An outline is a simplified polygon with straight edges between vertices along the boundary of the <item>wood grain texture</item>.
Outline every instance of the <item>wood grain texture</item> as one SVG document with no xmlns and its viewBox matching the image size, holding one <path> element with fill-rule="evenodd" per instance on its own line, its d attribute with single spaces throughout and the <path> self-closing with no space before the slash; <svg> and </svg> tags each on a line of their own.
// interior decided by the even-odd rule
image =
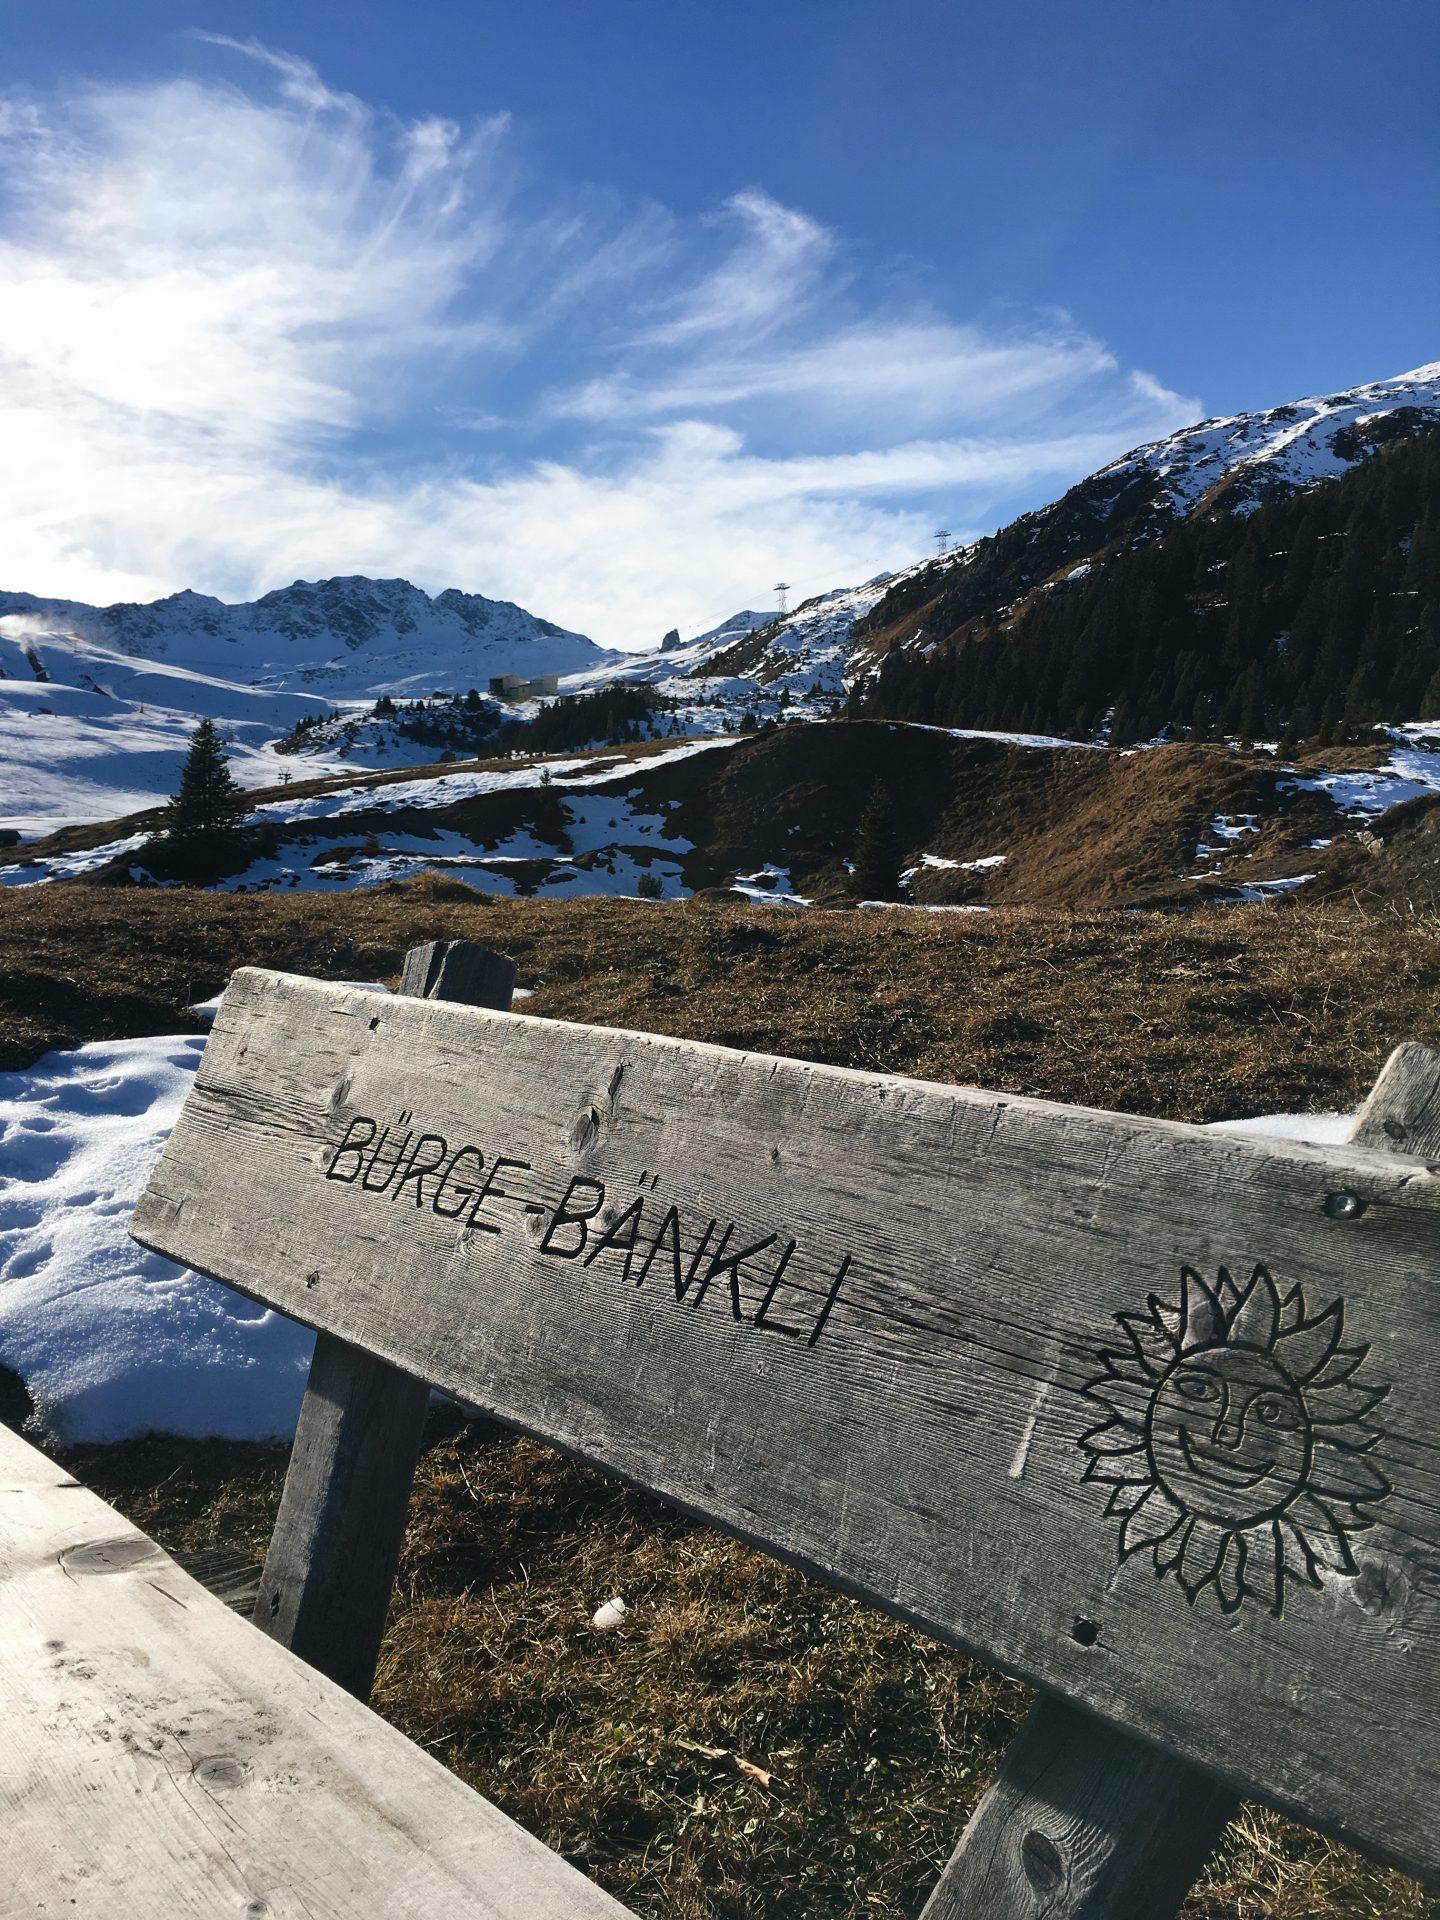
<svg viewBox="0 0 1440 1920">
<path fill-rule="evenodd" d="M 280 1920 L 430 1920 L 618 1920 L 625 1910 L 369 1710 L 262 1635 L 182 1571 L 138 1530 L 9 1430 L 0 1426 L 0 1828 L 5 1856 L 0 1908 L 9 1920 L 40 1914 L 107 1920 L 125 1912 L 153 1920 L 211 1920 L 222 1914 Z"/>
<path fill-rule="evenodd" d="M 426 1382 L 324 1330 L 317 1339 L 279 1509 L 253 1614 L 255 1624 L 363 1701 L 370 1696 L 401 1550 L 429 1395 Z M 516 975 L 513 961 L 472 941 L 448 941 L 416 946 L 404 958 L 400 994 L 505 1009 L 510 1005 Z"/>
<path fill-rule="evenodd" d="M 415 998 L 445 1000 L 461 1004 L 505 1010 L 511 1006 L 516 978 L 516 964 L 509 958 L 473 941 L 453 940 L 426 943 L 409 950 L 405 956 L 398 993 Z"/>
<path fill-rule="evenodd" d="M 1102 1724 L 1089 1713 L 1052 1698 L 1041 1700 L 1008 1746 L 1000 1772 L 980 1803 L 922 1915 L 922 1920 L 1172 1920 L 1236 1804 L 1230 1791 L 1173 1756 Z"/>
<path fill-rule="evenodd" d="M 252 1617 L 256 1626 L 361 1700 L 369 1699 L 403 1539 L 429 1395 L 426 1383 L 334 1335 L 321 1333 L 317 1339 L 281 1500 Z"/>
<path fill-rule="evenodd" d="M 172 1557 L 182 1569 L 230 1608 L 248 1619 L 253 1615 L 259 1589 L 261 1566 L 253 1557 L 237 1549 L 217 1546 L 173 1552 Z"/>
<path fill-rule="evenodd" d="M 1440 1157 L 1440 1053 L 1426 1045 L 1411 1042 L 1393 1051 L 1355 1122 L 1350 1137 L 1355 1144 L 1382 1151 L 1426 1158 Z"/>
<path fill-rule="evenodd" d="M 1440 1871 L 1440 1724 L 1428 1710 L 1440 1666 L 1440 1182 L 1417 1162 L 1352 1147 L 1318 1148 L 754 1056 L 665 1039 L 368 995 L 249 970 L 227 992 L 194 1089 L 134 1220 L 137 1238 L 657 1491 L 1204 1768 L 1425 1876 Z M 1313 1561 L 1269 1572 L 1276 1611 L 1242 1590 L 1224 1611 L 1216 1582 L 1185 1591 L 1150 1549 L 1121 1557 L 1122 1521 L 1083 1441 L 1108 1419 L 1090 1391 L 1149 1338 L 1150 1297 L 1196 1335 L 1221 1306 L 1221 1267 L 1240 1277 L 1249 1333 L 1265 1315 L 1254 1267 L 1275 1276 L 1270 1339 L 1304 1290 L 1303 1347 L 1328 1375 L 1343 1302 L 1344 1352 L 1386 1391 L 1367 1429 L 1353 1384 L 1334 1393 L 1356 1450 L 1337 1455 L 1321 1434 L 1312 1460 L 1373 1489 L 1347 1566 L 1315 1531 Z"/>
<path fill-rule="evenodd" d="M 927 1905 L 922 1920 L 1142 1920 L 1171 1920 L 1211 1847 L 1236 1807 L 1233 1794 L 1199 1770 L 1050 1696 L 1042 1694 L 1005 1754 L 996 1778 L 979 1804 Z M 1350 1132 L 1353 1144 L 1431 1152 L 1440 1135 L 1423 1116 L 1440 1113 L 1440 1052 L 1410 1044 L 1393 1054 Z"/>
</svg>

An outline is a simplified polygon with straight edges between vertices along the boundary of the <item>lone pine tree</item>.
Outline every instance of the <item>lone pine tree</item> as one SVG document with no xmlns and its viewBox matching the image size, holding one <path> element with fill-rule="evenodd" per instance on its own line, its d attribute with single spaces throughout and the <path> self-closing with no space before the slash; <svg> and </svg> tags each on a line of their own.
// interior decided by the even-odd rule
<svg viewBox="0 0 1440 1920">
<path fill-rule="evenodd" d="M 171 865 L 178 872 L 193 872 L 216 866 L 233 847 L 245 808 L 244 795 L 229 770 L 219 734 L 213 720 L 203 718 L 195 729 L 176 791 L 167 804 L 160 833 Z"/>
<path fill-rule="evenodd" d="M 859 821 L 851 875 L 851 890 L 859 899 L 894 900 L 899 896 L 902 860 L 896 809 L 889 791 L 882 781 L 876 780 Z"/>
<path fill-rule="evenodd" d="M 531 810 L 531 826 L 536 838 L 553 846 L 562 852 L 567 852 L 571 846 L 566 810 L 552 783 L 550 772 L 547 768 L 542 773 L 540 786 L 535 792 Z"/>
</svg>

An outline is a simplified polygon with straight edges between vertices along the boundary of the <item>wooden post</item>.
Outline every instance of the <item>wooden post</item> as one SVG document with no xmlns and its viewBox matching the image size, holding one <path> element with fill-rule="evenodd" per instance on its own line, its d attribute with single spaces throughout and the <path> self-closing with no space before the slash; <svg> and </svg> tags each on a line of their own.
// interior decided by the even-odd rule
<svg viewBox="0 0 1440 1920">
<path fill-rule="evenodd" d="M 1236 1806 L 1233 1794 L 1190 1765 L 1114 1728 L 1054 1696 L 1042 1696 L 1007 1749 L 999 1772 L 977 1807 L 925 1909 L 921 1920 L 1075 1920 L 1171 1920 Z"/>
<path fill-rule="evenodd" d="M 1235 1808 L 1236 1798 L 1211 1776 L 1057 1698 L 1043 1693 L 1007 1749 L 995 1780 L 982 1798 L 921 1915 L 921 1920 L 1171 1920 Z M 1394 1051 L 1347 1136 L 1357 1146 L 1421 1157 L 1440 1154 L 1440 1052 L 1413 1042 Z"/>
<path fill-rule="evenodd" d="M 1350 1130 L 1348 1138 L 1354 1144 L 1380 1151 L 1427 1159 L 1440 1154 L 1440 1053 L 1420 1043 L 1411 1042 L 1398 1047 L 1391 1055 Z"/>
<path fill-rule="evenodd" d="M 405 1528 L 429 1393 L 426 1383 L 332 1335 L 319 1333 L 279 1510 L 253 1615 L 257 1626 L 363 1701 L 371 1689 Z M 515 982 L 514 962 L 475 943 L 454 940 L 415 947 L 406 956 L 399 992 L 408 995 L 508 1010 Z"/>
</svg>

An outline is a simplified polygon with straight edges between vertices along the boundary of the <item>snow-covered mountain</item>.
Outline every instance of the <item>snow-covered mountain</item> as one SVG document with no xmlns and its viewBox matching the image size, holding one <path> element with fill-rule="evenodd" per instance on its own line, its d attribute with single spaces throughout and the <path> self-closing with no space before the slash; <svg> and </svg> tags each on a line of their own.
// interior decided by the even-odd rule
<svg viewBox="0 0 1440 1920">
<path fill-rule="evenodd" d="M 276 781 L 288 764 L 274 755 L 273 742 L 304 717 L 329 713 L 332 702 L 480 687 L 494 674 L 559 674 L 602 670 L 617 656 L 517 606 L 452 589 L 432 597 L 407 582 L 354 576 L 289 586 L 248 603 L 230 604 L 188 590 L 151 603 L 96 607 L 21 593 L 0 593 L 0 824 L 28 833 L 138 810 L 172 791 L 190 731 L 203 715 L 225 723 L 237 775 L 248 785 Z M 344 755 L 306 756 L 306 775 L 346 770 Z"/>
<path fill-rule="evenodd" d="M 1136 480 L 1154 483 L 1157 503 L 1183 517 L 1224 490 L 1224 503 L 1232 512 L 1339 475 L 1387 442 L 1440 424 L 1440 364 L 1439 360 L 1403 375 L 1326 396 L 1310 397 L 1270 409 L 1209 420 L 1142 447 L 1102 469 L 1083 485 L 1099 487 L 1109 483 L 1122 491 Z"/>
<path fill-rule="evenodd" d="M 619 676 L 666 685 L 676 675 L 709 676 L 736 693 L 835 693 L 893 645 L 934 647 L 960 635 L 968 625 L 1000 616 L 1031 592 L 1081 576 L 1103 552 L 1153 538 L 1195 511 L 1247 512 L 1267 499 L 1339 477 L 1351 466 L 1397 438 L 1440 429 L 1440 361 L 1401 376 L 1256 412 L 1208 420 L 1132 451 L 1083 480 L 1055 502 L 1025 515 L 995 535 L 858 586 L 816 596 L 785 617 L 737 616 L 734 624 L 753 621 L 732 642 L 720 628 L 675 653 L 631 659 L 613 670 Z"/>
<path fill-rule="evenodd" d="M 1130 452 L 1082 481 L 1055 502 L 1023 516 L 999 532 L 898 579 L 856 631 L 856 669 L 869 665 L 893 645 L 930 649 L 963 638 L 968 630 L 1003 616 L 1039 589 L 1061 588 L 1108 552 L 1162 536 L 1169 527 L 1197 512 L 1249 512 L 1263 501 L 1342 476 L 1347 469 L 1397 439 L 1440 429 L 1440 361 L 1397 377 L 1260 411 L 1208 420 Z"/>
<path fill-rule="evenodd" d="M 320 693 L 333 698 L 416 694 L 481 684 L 491 675 L 568 673 L 605 664 L 607 653 L 588 639 L 508 603 L 449 589 L 433 597 L 406 581 L 347 576 L 313 582 L 299 581 L 249 602 L 233 604 L 187 590 L 149 604 L 123 603 L 102 608 L 19 593 L 0 593 L 0 633 L 45 655 L 76 639 L 125 655 L 280 691 Z"/>
</svg>

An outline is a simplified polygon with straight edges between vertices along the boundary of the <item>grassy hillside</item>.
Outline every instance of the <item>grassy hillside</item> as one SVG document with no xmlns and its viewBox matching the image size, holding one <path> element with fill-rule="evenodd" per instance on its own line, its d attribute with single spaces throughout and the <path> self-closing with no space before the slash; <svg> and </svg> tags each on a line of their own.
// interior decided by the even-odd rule
<svg viewBox="0 0 1440 1920">
<path fill-rule="evenodd" d="M 429 1435 L 378 1691 L 379 1708 L 512 1813 L 654 1920 L 737 1920 L 802 1913 L 810 1920 L 916 1913 L 1027 1700 L 1018 1685 L 539 1446 L 472 1423 L 437 1417 Z M 306 899 L 52 886 L 9 894 L 0 921 L 0 1059 L 10 1068 L 59 1043 L 196 1025 L 185 1010 L 245 961 L 394 983 L 405 947 L 428 937 L 476 937 L 516 956 L 528 1010 L 1201 1121 L 1265 1109 L 1354 1103 L 1399 1038 L 1440 1039 L 1440 919 L 1332 904 L 1328 908 L 1258 907 L 1190 917 L 1000 910 L 986 916 L 774 911 L 710 904 L 488 902 L 450 881 Z M 284 1467 L 277 1449 L 152 1441 L 74 1455 L 76 1471 L 171 1546 L 240 1545 L 262 1552 Z M 1270 1815 L 1247 1810 L 1186 1909 L 1191 1920 L 1422 1920 L 1418 1888 Z M 624 1632 L 599 1638 L 585 1624 L 595 1605 L 618 1591 L 632 1607 Z"/>
<path fill-rule="evenodd" d="M 20 1068 L 49 1048 L 132 1034 L 202 1030 L 188 1007 L 219 989 L 235 966 L 251 963 L 345 979 L 396 980 L 405 948 L 426 939 L 469 937 L 514 956 L 534 1014 L 642 1028 L 753 1049 L 1204 1122 L 1256 1111 L 1352 1105 L 1402 1038 L 1440 1039 L 1440 918 L 1430 913 L 1360 911 L 1345 894 L 1328 906 L 1262 905 L 1191 917 L 998 909 L 986 915 L 933 916 L 902 909 L 850 913 L 605 900 L 558 903 L 488 899 L 455 882 L 431 878 L 335 896 L 245 896 L 56 885 L 8 894 L 0 920 L 0 1069 Z"/>
<path fill-rule="evenodd" d="M 933 728 L 861 722 L 793 723 L 667 761 L 663 743 L 570 763 L 546 789 L 539 762 L 493 761 L 265 790 L 248 799 L 289 803 L 298 817 L 259 824 L 228 846 L 225 868 L 250 889 L 356 887 L 425 866 L 472 883 L 531 895 L 570 889 L 632 894 L 638 873 L 664 875 L 669 888 L 728 889 L 737 877 L 778 868 L 794 891 L 824 906 L 848 903 L 861 812 L 877 782 L 892 796 L 909 901 L 929 905 L 1195 905 L 1242 882 L 1318 866 L 1312 843 L 1337 838 L 1347 828 L 1327 794 L 1297 783 L 1273 755 L 1181 742 L 1144 753 L 956 738 Z M 154 814 L 68 830 L 0 855 L 0 864 L 40 871 L 108 847 L 119 849 L 90 876 L 133 891 L 138 855 L 126 836 L 154 826 Z M 1378 748 L 1353 748 L 1336 764 L 1310 756 L 1299 770 L 1308 775 L 1383 760 Z M 1216 819 L 1248 822 L 1244 832 L 1216 845 Z M 465 791 L 471 773 L 504 782 L 496 791 Z"/>
</svg>

